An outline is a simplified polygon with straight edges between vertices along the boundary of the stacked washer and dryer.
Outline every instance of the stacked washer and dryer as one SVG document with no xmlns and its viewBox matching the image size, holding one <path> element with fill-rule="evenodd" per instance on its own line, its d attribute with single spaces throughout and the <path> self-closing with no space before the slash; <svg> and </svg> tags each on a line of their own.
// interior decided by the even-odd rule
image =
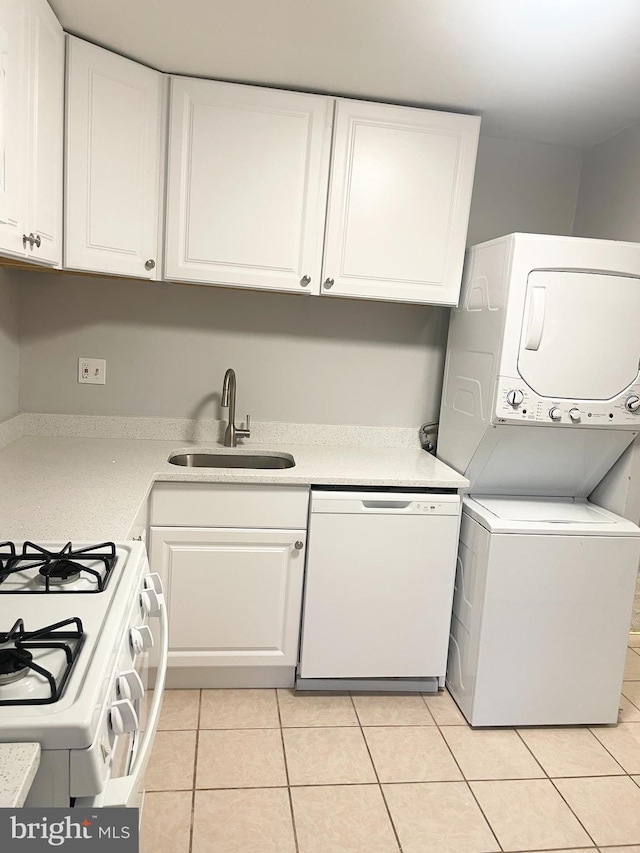
<svg viewBox="0 0 640 853">
<path fill-rule="evenodd" d="M 640 431 L 640 244 L 527 234 L 514 234 L 472 247 L 467 260 L 459 307 L 451 315 L 437 456 L 470 479 L 469 494 L 464 497 L 447 676 L 448 687 L 471 726 L 593 724 L 616 723 L 640 549 L 640 528 L 588 500 L 591 493 Z"/>
</svg>

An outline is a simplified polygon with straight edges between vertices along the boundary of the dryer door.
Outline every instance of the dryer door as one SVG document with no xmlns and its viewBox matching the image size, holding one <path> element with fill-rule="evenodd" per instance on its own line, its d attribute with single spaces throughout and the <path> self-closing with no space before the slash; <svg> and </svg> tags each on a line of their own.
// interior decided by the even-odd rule
<svg viewBox="0 0 640 853">
<path fill-rule="evenodd" d="M 639 376 L 640 336 L 637 323 L 640 316 L 640 279 L 613 275 L 582 272 L 544 270 L 531 272 L 528 277 L 526 298 L 518 359 L 518 372 L 530 388 L 542 397 L 584 400 L 609 400 L 622 394 Z"/>
</svg>

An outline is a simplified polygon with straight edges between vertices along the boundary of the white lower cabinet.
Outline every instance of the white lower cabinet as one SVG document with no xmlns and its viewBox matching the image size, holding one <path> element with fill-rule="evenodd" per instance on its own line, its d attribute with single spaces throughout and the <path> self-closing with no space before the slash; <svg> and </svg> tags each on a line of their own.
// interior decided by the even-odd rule
<svg viewBox="0 0 640 853">
<path fill-rule="evenodd" d="M 153 569 L 160 573 L 168 596 L 170 660 L 172 666 L 295 666 L 298 650 L 306 532 L 298 530 L 151 527 L 151 548 Z"/>
<path fill-rule="evenodd" d="M 292 685 L 298 656 L 306 541 L 309 488 L 291 487 L 180 483 L 159 483 L 151 497 L 149 547 L 151 570 L 160 573 L 167 596 L 169 619 L 169 685 L 176 687 L 259 687 Z"/>
</svg>

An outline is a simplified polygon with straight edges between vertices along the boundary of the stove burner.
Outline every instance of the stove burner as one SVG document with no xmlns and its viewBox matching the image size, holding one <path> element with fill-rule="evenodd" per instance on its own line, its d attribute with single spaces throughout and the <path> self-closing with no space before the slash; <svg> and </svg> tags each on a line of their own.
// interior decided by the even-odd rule
<svg viewBox="0 0 640 853">
<path fill-rule="evenodd" d="M 32 632 L 25 631 L 23 619 L 18 619 L 8 633 L 0 633 L 0 662 L 0 706 L 9 705 L 40 705 L 54 703 L 60 699 L 84 641 L 84 634 L 81 620 L 75 617 L 42 628 Z M 34 673 L 48 681 L 50 691 L 49 696 L 27 699 L 2 699 L 2 687 L 22 679 Z M 64 655 L 64 666 L 57 679 L 52 673 L 34 661 L 34 655 L 28 650 L 59 651 Z M 68 626 L 75 626 L 75 630 L 61 630 Z"/>
<path fill-rule="evenodd" d="M 0 649 L 0 686 L 12 683 L 19 680 L 28 674 L 33 655 L 25 649 L 20 651 L 15 648 Z"/>
<path fill-rule="evenodd" d="M 0 594 L 64 593 L 69 594 L 75 593 L 82 594 L 102 592 L 106 586 L 117 560 L 115 544 L 110 542 L 75 548 L 70 541 L 60 551 L 53 551 L 28 541 L 23 544 L 21 552 L 17 552 L 16 545 L 12 542 L 0 543 Z M 63 589 L 79 580 L 84 581 L 81 589 Z M 5 583 L 7 579 L 18 580 L 18 584 L 14 583 Z M 33 580 L 40 589 L 34 589 Z M 26 578 L 21 587 L 19 583 Z"/>
<path fill-rule="evenodd" d="M 39 570 L 38 575 L 38 579 L 45 585 L 48 580 L 50 584 L 62 585 L 72 583 L 80 577 L 83 567 L 67 559 L 54 559 L 47 565 L 42 566 Z"/>
</svg>

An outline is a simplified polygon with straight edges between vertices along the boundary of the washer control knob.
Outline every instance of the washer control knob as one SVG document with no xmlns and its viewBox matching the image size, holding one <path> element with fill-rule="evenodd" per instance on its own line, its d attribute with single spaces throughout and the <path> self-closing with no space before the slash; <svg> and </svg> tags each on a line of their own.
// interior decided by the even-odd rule
<svg viewBox="0 0 640 853">
<path fill-rule="evenodd" d="M 580 422 L 581 418 L 581 411 L 576 407 L 574 407 L 569 410 L 569 416 L 572 422 L 576 423 Z"/>
<path fill-rule="evenodd" d="M 113 702 L 110 709 L 110 726 L 114 734 L 117 736 L 137 731 L 139 727 L 139 723 L 137 714 L 133 705 L 128 699 Z"/>
<path fill-rule="evenodd" d="M 559 407 L 552 407 L 549 411 L 549 416 L 553 421 L 557 421 L 561 420 L 562 413 Z"/>
<path fill-rule="evenodd" d="M 143 697 L 145 692 L 143 684 L 137 671 L 132 669 L 123 672 L 116 678 L 116 687 L 118 698 L 125 700 L 134 701 Z"/>
<path fill-rule="evenodd" d="M 131 628 L 129 632 L 131 647 L 135 655 L 141 654 L 146 649 L 153 647 L 154 643 L 153 636 L 151 630 L 148 626 L 139 626 Z"/>
<path fill-rule="evenodd" d="M 629 396 L 625 402 L 625 408 L 629 411 L 635 413 L 640 411 L 640 396 L 634 394 Z"/>
<path fill-rule="evenodd" d="M 521 405 L 524 399 L 524 395 L 522 391 L 517 389 L 513 389 L 508 391 L 506 398 L 509 405 L 515 408 Z"/>
<path fill-rule="evenodd" d="M 140 602 L 142 610 L 145 615 L 157 615 L 160 611 L 160 595 L 153 589 L 143 589 L 140 594 Z"/>
</svg>

